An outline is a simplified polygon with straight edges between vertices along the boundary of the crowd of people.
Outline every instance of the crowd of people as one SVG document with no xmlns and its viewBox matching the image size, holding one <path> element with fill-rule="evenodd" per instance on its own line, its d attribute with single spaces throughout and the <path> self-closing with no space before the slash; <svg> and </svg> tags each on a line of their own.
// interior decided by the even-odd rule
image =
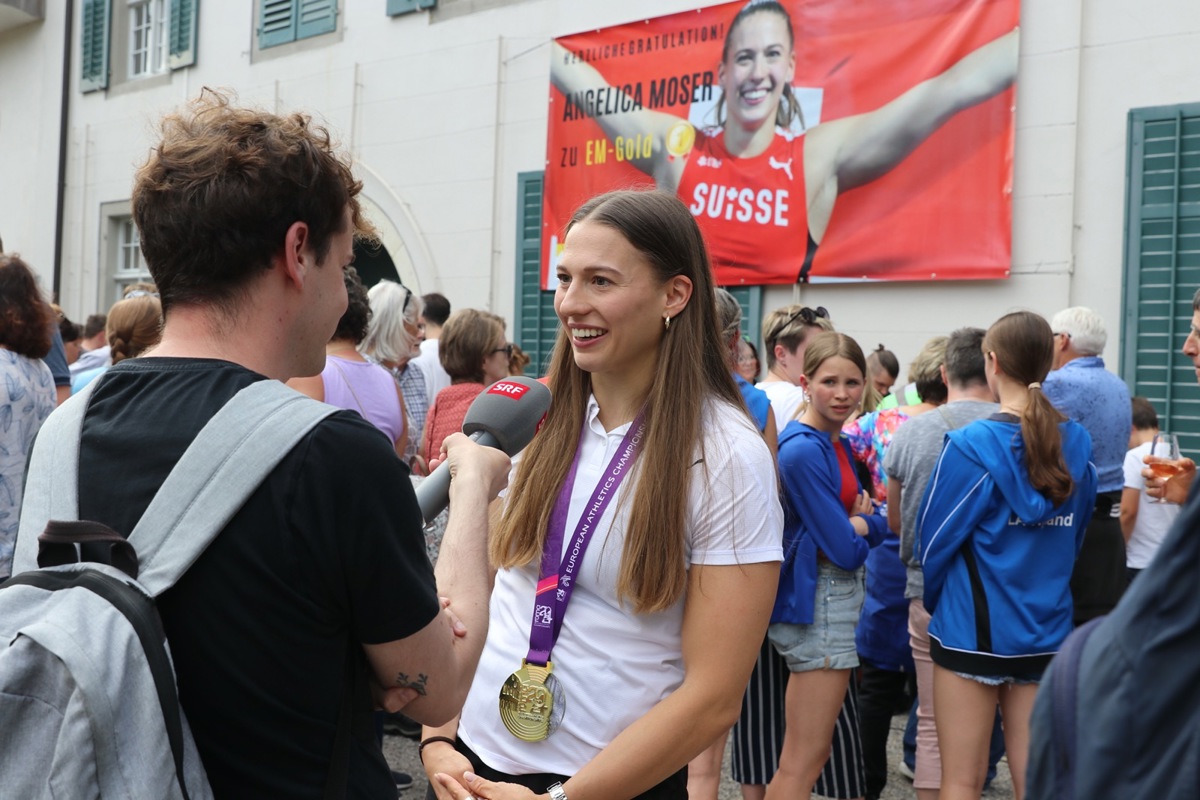
<svg viewBox="0 0 1200 800">
<path fill-rule="evenodd" d="M 0 349 L 8 396 L 0 411 L 0 578 L 11 572 L 26 460 L 40 425 L 69 393 L 88 393 L 79 459 L 79 514 L 128 533 L 195 434 L 242 387 L 273 378 L 338 409 L 291 450 L 159 606 L 185 712 L 215 796 L 320 797 L 342 746 L 348 749 L 344 795 L 389 798 L 410 781 L 384 763 L 376 727 L 355 725 L 344 745 L 338 703 L 346 695 L 361 718 L 380 707 L 422 724 L 420 754 L 435 799 L 714 798 L 727 736 L 745 798 L 879 797 L 889 776 L 885 744 L 893 715 L 910 711 L 915 720 L 914 786 L 920 799 L 980 797 L 1001 729 L 1016 798 L 1024 797 L 1031 708 L 1043 671 L 1072 628 L 1111 610 L 1154 552 L 1179 508 L 1150 498 L 1179 492 L 1142 475 L 1159 424 L 1153 407 L 1104 367 L 1104 323 L 1093 310 L 1069 307 L 1049 320 L 1027 310 L 930 338 L 900 379 L 900 359 L 882 344 L 868 352 L 835 324 L 836 312 L 793 303 L 764 315 L 760 351 L 742 331 L 738 302 L 715 286 L 706 241 L 693 215 L 672 191 L 616 191 L 587 200 L 570 221 L 556 270 L 559 337 L 543 372 L 555 399 L 532 443 L 513 460 L 458 433 L 473 399 L 530 364 L 498 316 L 385 280 L 367 289 L 352 266 L 354 237 L 371 237 L 350 164 L 307 117 L 252 111 L 211 92 L 163 122 L 161 141 L 136 176 L 133 205 L 153 283 L 131 285 L 111 308 L 78 327 L 45 300 L 30 268 L 17 255 L 0 255 Z M 421 518 L 412 480 L 445 464 L 451 469 L 449 510 L 437 522 Z"/>
</svg>

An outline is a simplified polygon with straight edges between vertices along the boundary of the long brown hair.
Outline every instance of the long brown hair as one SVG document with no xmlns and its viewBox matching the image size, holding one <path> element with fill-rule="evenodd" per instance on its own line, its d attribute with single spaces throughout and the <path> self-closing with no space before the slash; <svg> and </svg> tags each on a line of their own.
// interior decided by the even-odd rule
<svg viewBox="0 0 1200 800">
<path fill-rule="evenodd" d="M 1032 312 L 1020 311 L 1003 316 L 988 329 L 983 341 L 983 350 L 999 362 L 1004 373 L 1019 383 L 1029 387 L 1027 405 L 1021 415 L 1021 431 L 1026 453 L 1026 466 L 1032 486 L 1057 506 L 1066 500 L 1074 490 L 1074 482 L 1063 457 L 1061 433 L 1058 426 L 1067 419 L 1052 404 L 1039 386 L 1053 365 L 1054 347 L 1052 330 L 1044 318 Z"/>
<path fill-rule="evenodd" d="M 116 364 L 127 358 L 135 358 L 150 347 L 158 343 L 161 336 L 162 320 L 162 307 L 158 297 L 144 295 L 120 300 L 111 307 L 107 316 L 106 329 L 106 337 L 111 349 L 112 364 Z"/>
<path fill-rule="evenodd" d="M 617 191 L 592 198 L 576 212 L 566 230 L 585 220 L 613 228 L 646 257 L 660 282 L 684 275 L 694 284 L 690 300 L 660 339 L 654 378 L 644 403 L 646 430 L 621 561 L 617 589 L 618 597 L 630 600 L 638 614 L 666 609 L 678 601 L 686 588 L 686 537 L 688 492 L 694 458 L 692 443 L 702 442 L 702 413 L 709 398 L 740 406 L 742 402 L 727 363 L 715 311 L 712 273 L 704 241 L 693 216 L 675 194 L 656 191 Z M 551 511 L 575 455 L 591 388 L 590 374 L 576 366 L 566 332 L 560 327 L 549 370 L 549 385 L 555 397 L 544 426 L 526 451 L 509 493 L 510 503 L 490 543 L 491 558 L 498 567 L 516 567 L 536 562 L 541 557 Z"/>
</svg>

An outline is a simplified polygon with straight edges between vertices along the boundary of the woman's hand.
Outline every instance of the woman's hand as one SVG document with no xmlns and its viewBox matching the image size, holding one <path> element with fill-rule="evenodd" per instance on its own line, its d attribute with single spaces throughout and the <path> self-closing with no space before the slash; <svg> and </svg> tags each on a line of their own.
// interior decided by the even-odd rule
<svg viewBox="0 0 1200 800">
<path fill-rule="evenodd" d="M 538 798 L 548 798 L 548 795 L 538 795 L 531 790 L 517 784 L 488 781 L 467 770 L 462 776 L 467 788 L 447 774 L 435 774 L 431 782 L 439 799 L 446 798 L 450 800 L 472 800 L 476 798 L 483 800 L 538 800 Z M 447 794 L 442 794 L 443 789 Z"/>
<path fill-rule="evenodd" d="M 447 742 L 438 741 L 427 744 L 421 751 L 420 757 L 430 784 L 439 800 L 464 800 L 472 795 L 462 782 L 464 774 L 472 768 L 468 759 Z"/>
<path fill-rule="evenodd" d="M 1142 460 L 1148 465 L 1159 463 L 1171 464 L 1179 470 L 1173 476 L 1165 479 L 1156 475 L 1149 466 L 1141 472 L 1145 482 L 1145 487 L 1148 496 L 1171 503 L 1180 504 L 1186 503 L 1191 486 L 1196 474 L 1196 463 L 1190 458 L 1183 458 L 1172 460 L 1150 455 L 1146 455 Z"/>
<path fill-rule="evenodd" d="M 862 514 L 869 514 L 874 513 L 874 504 L 868 492 L 863 489 L 855 499 L 849 512 L 849 516 L 853 517 Z"/>
</svg>

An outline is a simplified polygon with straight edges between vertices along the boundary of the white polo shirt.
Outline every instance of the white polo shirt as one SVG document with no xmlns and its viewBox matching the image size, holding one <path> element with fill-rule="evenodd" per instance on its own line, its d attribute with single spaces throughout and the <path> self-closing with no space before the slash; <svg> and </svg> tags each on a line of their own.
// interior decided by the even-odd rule
<svg viewBox="0 0 1200 800">
<path fill-rule="evenodd" d="M 582 563 L 551 659 L 566 699 L 562 725 L 545 740 L 529 744 L 507 731 L 497 713 L 500 687 L 527 655 L 538 564 L 499 571 L 491 600 L 488 639 L 460 720 L 459 737 L 490 767 L 513 775 L 540 772 L 574 775 L 622 731 L 679 687 L 684 677 L 681 642 L 684 600 L 661 612 L 639 615 L 617 600 L 616 589 L 625 531 L 641 459 L 629 479 L 623 482 L 604 511 Z M 723 402 L 709 401 L 704 415 L 705 444 L 691 470 L 687 530 L 688 564 L 725 565 L 781 561 L 783 519 L 772 457 L 745 413 Z M 577 521 L 630 425 L 606 432 L 598 419 L 598 408 L 593 397 L 588 407 L 577 475 L 572 493 L 563 550 L 570 546 Z"/>
</svg>

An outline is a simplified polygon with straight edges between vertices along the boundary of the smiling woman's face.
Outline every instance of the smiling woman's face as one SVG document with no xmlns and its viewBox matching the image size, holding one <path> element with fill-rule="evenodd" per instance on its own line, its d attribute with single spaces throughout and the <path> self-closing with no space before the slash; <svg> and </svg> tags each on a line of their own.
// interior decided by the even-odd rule
<svg viewBox="0 0 1200 800">
<path fill-rule="evenodd" d="M 746 127 L 757 127 L 765 123 L 773 125 L 784 89 L 794 79 L 795 57 L 787 20 L 778 13 L 765 11 L 745 17 L 729 35 L 726 58 L 719 67 L 719 80 L 724 92 L 729 122 Z"/>
</svg>

